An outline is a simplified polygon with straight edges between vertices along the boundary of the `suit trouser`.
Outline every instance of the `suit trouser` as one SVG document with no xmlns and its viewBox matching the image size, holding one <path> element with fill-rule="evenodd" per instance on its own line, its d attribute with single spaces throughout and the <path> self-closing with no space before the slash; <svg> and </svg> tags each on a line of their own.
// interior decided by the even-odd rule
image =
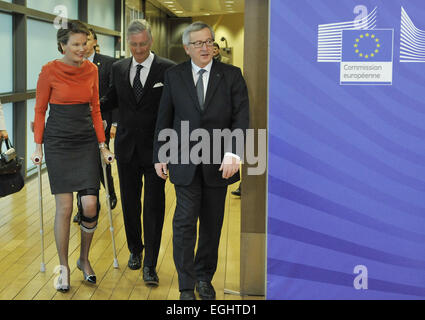
<svg viewBox="0 0 425 320">
<path fill-rule="evenodd" d="M 157 176 L 154 165 L 142 165 L 136 151 L 129 163 L 123 163 L 117 160 L 117 164 L 120 183 L 121 200 L 128 247 L 129 251 L 134 254 L 141 254 L 145 247 L 145 252 L 143 266 L 156 267 L 159 252 L 163 226 L 165 209 L 165 181 Z M 144 245 L 143 246 L 142 235 L 141 216 L 142 212 L 141 199 L 141 194 L 143 186 L 143 176 L 145 184 L 144 188 L 143 217 Z"/>
<path fill-rule="evenodd" d="M 193 290 L 195 286 L 196 281 L 211 281 L 217 268 L 218 252 L 219 243 L 224 215 L 225 201 L 227 190 L 227 186 L 223 187 L 210 187 L 206 185 L 203 180 L 201 167 L 198 167 L 193 182 L 188 186 L 181 186 L 175 185 L 177 203 L 173 223 L 173 252 L 174 260 L 178 275 L 179 285 L 179 290 Z M 197 235 L 197 223 L 199 217 L 199 233 L 198 246 L 195 257 L 194 253 Z"/>
<path fill-rule="evenodd" d="M 115 195 L 114 181 L 113 180 L 111 166 L 109 163 L 107 166 L 106 164 L 106 173 L 109 191 L 110 196 L 111 195 Z M 110 133 L 111 125 L 109 122 L 105 131 L 105 138 L 106 138 L 105 142 L 109 147 L 110 139 Z M 103 186 L 105 186 L 103 172 L 102 164 L 100 162 L 100 179 Z"/>
</svg>

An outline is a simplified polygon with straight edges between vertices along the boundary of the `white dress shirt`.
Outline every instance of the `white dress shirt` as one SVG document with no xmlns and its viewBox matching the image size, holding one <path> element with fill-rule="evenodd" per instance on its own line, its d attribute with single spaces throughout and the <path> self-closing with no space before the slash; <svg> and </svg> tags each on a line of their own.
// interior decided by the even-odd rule
<svg viewBox="0 0 425 320">
<path fill-rule="evenodd" d="M 213 64 L 213 60 L 211 60 L 210 63 L 203 68 L 201 68 L 198 66 L 192 61 L 192 71 L 195 87 L 197 83 L 199 78 L 199 70 L 203 69 L 207 71 L 202 74 L 203 79 L 204 97 L 204 102 L 205 100 L 206 94 L 208 86 L 209 79 L 212 65 Z"/>
<path fill-rule="evenodd" d="M 207 65 L 203 68 L 198 67 L 193 61 L 191 61 L 192 65 L 192 70 L 193 78 L 195 86 L 199 78 L 199 70 L 202 69 L 206 70 L 207 71 L 202 74 L 203 79 L 204 95 L 204 102 L 205 100 L 206 94 L 208 86 L 209 78 L 211 73 L 211 69 L 213 62 L 213 58 L 208 65 Z M 241 158 L 237 155 L 226 151 L 225 156 L 231 156 L 241 161 Z"/>
<path fill-rule="evenodd" d="M 141 64 L 143 67 L 140 72 L 140 79 L 143 86 L 144 87 L 148 77 L 150 69 L 154 59 L 154 55 L 151 51 L 148 57 L 144 62 L 140 63 L 137 62 L 133 56 L 132 60 L 132 64 L 130 68 L 130 76 L 129 74 L 131 86 L 133 86 L 134 78 L 136 76 L 137 70 L 137 65 Z"/>
<path fill-rule="evenodd" d="M 96 52 L 94 50 L 92 54 L 92 55 L 86 58 L 86 60 L 88 60 L 93 63 L 94 57 Z"/>
</svg>

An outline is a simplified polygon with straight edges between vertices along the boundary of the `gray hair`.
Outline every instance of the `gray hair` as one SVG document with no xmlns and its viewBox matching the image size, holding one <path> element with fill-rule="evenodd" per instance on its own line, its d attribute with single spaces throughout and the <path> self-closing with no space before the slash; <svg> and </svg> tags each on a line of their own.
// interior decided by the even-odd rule
<svg viewBox="0 0 425 320">
<path fill-rule="evenodd" d="M 150 25 L 145 19 L 135 19 L 129 23 L 127 30 L 127 40 L 131 34 L 137 34 L 142 32 L 147 31 L 149 36 L 150 40 L 152 40 L 151 26 Z"/>
<path fill-rule="evenodd" d="M 183 45 L 184 45 L 188 46 L 190 41 L 190 34 L 193 32 L 199 31 L 205 28 L 207 28 L 210 30 L 212 37 L 213 41 L 215 37 L 215 35 L 213 29 L 207 24 L 201 21 L 197 21 L 186 27 L 183 33 L 182 39 Z"/>
</svg>

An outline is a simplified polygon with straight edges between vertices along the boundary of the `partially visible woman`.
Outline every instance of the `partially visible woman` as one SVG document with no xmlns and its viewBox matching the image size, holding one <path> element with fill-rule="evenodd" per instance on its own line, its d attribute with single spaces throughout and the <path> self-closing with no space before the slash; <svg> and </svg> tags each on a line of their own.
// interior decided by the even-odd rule
<svg viewBox="0 0 425 320">
<path fill-rule="evenodd" d="M 3 112 L 3 108 L 1 102 L 0 103 L 0 141 L 2 141 L 4 139 L 8 139 L 8 134 L 6 129 L 4 113 Z"/>
<path fill-rule="evenodd" d="M 36 145 L 36 149 L 32 157 L 34 164 L 41 165 L 43 155 L 43 143 L 51 191 L 55 195 L 56 209 L 54 232 L 61 269 L 58 283 L 56 287 L 58 291 L 65 292 L 69 290 L 69 278 L 70 270 L 68 262 L 68 253 L 70 229 L 70 222 L 73 206 L 73 192 L 79 192 L 83 195 L 78 204 L 82 216 L 80 225 L 81 231 L 81 246 L 80 257 L 77 262 L 77 266 L 83 273 L 85 282 L 96 283 L 96 277 L 89 261 L 89 249 L 97 223 L 100 206 L 98 201 L 99 191 L 99 149 L 107 164 L 113 161 L 113 154 L 109 152 L 104 142 L 105 138 L 99 102 L 97 67 L 84 58 L 89 31 L 85 25 L 77 21 L 68 21 L 66 27 L 57 31 L 58 50 L 64 55 L 62 59 L 52 61 L 43 66 L 37 82 L 34 128 L 34 138 Z M 49 117 L 45 126 L 45 115 L 49 103 L 50 105 Z"/>
</svg>

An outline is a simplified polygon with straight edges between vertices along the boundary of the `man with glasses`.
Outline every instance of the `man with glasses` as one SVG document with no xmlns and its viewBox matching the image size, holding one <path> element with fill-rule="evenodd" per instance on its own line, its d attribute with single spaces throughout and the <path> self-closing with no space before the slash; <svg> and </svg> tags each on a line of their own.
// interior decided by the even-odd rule
<svg viewBox="0 0 425 320">
<path fill-rule="evenodd" d="M 132 57 L 115 62 L 112 67 L 112 80 L 107 95 L 101 99 L 102 110 L 118 106 L 118 121 L 115 139 L 115 152 L 120 183 L 121 198 L 127 242 L 130 253 L 128 267 L 133 270 L 141 269 L 142 250 L 145 249 L 143 264 L 143 279 L 146 285 L 157 286 L 159 282 L 156 267 L 160 246 L 164 218 L 165 206 L 164 180 L 160 179 L 156 174 L 152 160 L 153 140 L 155 126 L 164 80 L 164 71 L 176 64 L 151 52 L 153 41 L 150 24 L 145 19 L 137 19 L 130 23 L 127 30 L 127 39 Z M 144 244 L 142 238 L 141 212 L 141 195 L 144 178 L 143 225 Z"/>
<path fill-rule="evenodd" d="M 183 44 L 186 52 L 192 59 L 168 70 L 165 75 L 165 80 L 155 132 L 154 157 L 156 173 L 164 180 L 168 178 L 167 170 L 169 169 L 170 180 L 175 186 L 177 202 L 173 223 L 173 253 L 179 281 L 180 300 L 195 300 L 194 288 L 202 299 L 216 299 L 216 294 L 211 282 L 217 266 L 219 241 L 223 222 L 227 186 L 239 180 L 239 167 L 242 154 L 236 154 L 236 146 L 231 143 L 223 146 L 219 155 L 213 155 L 213 129 L 226 130 L 247 129 L 249 122 L 249 104 L 247 88 L 240 69 L 214 60 L 213 55 L 214 33 L 210 26 L 202 22 L 195 22 L 186 28 L 183 34 Z M 209 134 L 210 144 L 209 161 L 205 161 L 203 154 L 201 163 L 183 161 L 198 142 L 193 140 L 186 146 L 182 139 L 185 134 L 181 128 L 184 124 L 189 125 L 189 135 L 197 129 L 206 130 Z M 169 142 L 159 140 L 160 132 L 164 129 L 174 129 L 178 137 L 178 162 L 166 164 L 159 156 L 160 148 Z M 197 224 L 199 218 L 199 232 L 197 252 L 194 254 L 197 237 Z M 214 163 L 212 159 L 218 159 L 222 162 Z"/>
</svg>

